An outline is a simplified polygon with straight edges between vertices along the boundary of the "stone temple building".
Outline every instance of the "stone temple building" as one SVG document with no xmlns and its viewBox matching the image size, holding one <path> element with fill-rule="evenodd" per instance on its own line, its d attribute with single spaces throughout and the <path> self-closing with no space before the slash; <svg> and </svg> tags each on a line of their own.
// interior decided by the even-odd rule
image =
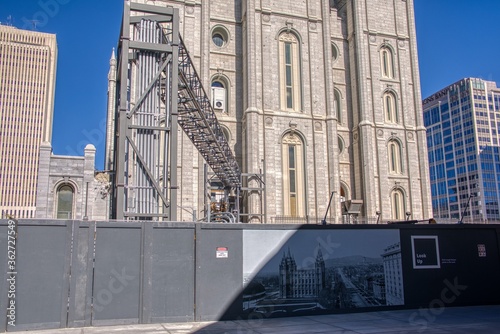
<svg viewBox="0 0 500 334">
<path fill-rule="evenodd" d="M 284 299 L 289 298 L 298 298 L 319 297 L 321 292 L 326 286 L 326 269 L 321 250 L 318 251 L 313 268 L 309 269 L 298 269 L 294 257 L 288 248 L 288 253 L 284 253 L 279 268 L 279 297 Z"/>
<path fill-rule="evenodd" d="M 256 198 L 259 194 L 249 192 L 244 205 L 249 212 L 265 212 L 265 216 L 257 216 L 248 221 L 267 223 L 296 222 L 302 223 L 319 222 L 326 213 L 331 198 L 327 220 L 330 224 L 344 222 L 346 212 L 358 214 L 358 221 L 426 219 L 432 215 L 427 156 L 426 133 L 423 123 L 413 0 L 223 0 L 211 1 L 189 0 L 133 0 L 144 4 L 179 8 L 180 15 L 180 33 L 212 102 L 214 110 L 243 173 L 265 173 L 265 200 Z M 182 135 L 179 152 L 179 220 L 191 220 L 195 213 L 200 216 L 203 209 L 203 160 L 186 136 Z M 114 76 L 110 74 L 110 97 L 114 90 Z M 349 211 L 349 203 L 359 203 L 357 210 Z M 107 150 L 113 149 L 108 141 Z"/>
</svg>

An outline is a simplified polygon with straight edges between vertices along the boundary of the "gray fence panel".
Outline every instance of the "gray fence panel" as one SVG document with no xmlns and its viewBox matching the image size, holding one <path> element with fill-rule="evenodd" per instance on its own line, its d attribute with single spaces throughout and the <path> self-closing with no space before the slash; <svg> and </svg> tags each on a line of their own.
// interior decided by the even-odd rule
<svg viewBox="0 0 500 334">
<path fill-rule="evenodd" d="M 151 278 L 152 286 L 150 319 L 145 319 L 146 322 L 159 322 L 168 321 L 172 322 L 185 321 L 194 321 L 194 231 L 194 224 L 192 228 L 174 228 L 159 225 L 161 226 L 155 226 L 152 235 L 152 271 Z M 145 269 L 145 275 L 149 274 Z"/>
<path fill-rule="evenodd" d="M 69 286 L 69 279 L 71 244 L 71 222 L 60 221 L 52 223 L 24 222 L 19 222 L 18 230 L 17 249 L 16 310 L 17 315 L 15 329 L 9 327 L 9 331 L 66 327 L 66 315 Z"/>
<path fill-rule="evenodd" d="M 202 225 L 198 224 L 196 227 L 196 306 L 195 321 L 205 321 L 218 320 L 223 317 L 228 318 L 235 318 L 242 312 L 242 300 L 240 295 L 243 287 L 242 248 L 242 230 L 238 228 L 232 229 L 231 225 L 227 224 L 206 224 Z M 227 258 L 221 257 L 217 258 L 217 247 L 227 248 Z"/>
<path fill-rule="evenodd" d="M 2 274 L 0 276 L 1 280 L 0 285 L 0 308 L 1 312 L 0 321 L 0 332 L 6 331 L 7 319 L 4 315 L 3 317 L 4 312 L 3 311 L 7 309 L 8 298 L 7 296 L 8 292 L 7 273 L 7 221 L 3 219 L 0 223 L 0 253 L 2 257 L 0 260 L 0 269 Z"/>
<path fill-rule="evenodd" d="M 95 222 L 91 222 L 75 221 L 74 229 L 72 261 L 70 289 L 70 295 L 68 319 L 68 327 L 77 327 L 90 326 L 91 322 L 92 283 L 93 269 L 94 234 Z"/>
<path fill-rule="evenodd" d="M 138 323 L 140 317 L 141 273 L 142 223 L 105 223 L 97 222 L 95 254 L 92 318 L 92 325 L 105 325 Z"/>
</svg>

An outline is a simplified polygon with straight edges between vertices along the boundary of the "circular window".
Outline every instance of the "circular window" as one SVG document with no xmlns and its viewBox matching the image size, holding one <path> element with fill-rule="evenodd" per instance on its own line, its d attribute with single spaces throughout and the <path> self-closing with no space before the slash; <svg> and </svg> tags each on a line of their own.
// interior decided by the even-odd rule
<svg viewBox="0 0 500 334">
<path fill-rule="evenodd" d="M 223 46 L 225 42 L 223 36 L 221 34 L 217 33 L 213 35 L 212 39 L 215 45 L 219 47 L 221 47 Z"/>
<path fill-rule="evenodd" d="M 229 39 L 229 33 L 225 27 L 221 26 L 217 26 L 213 28 L 212 33 L 212 40 L 214 44 L 218 47 L 222 47 L 226 45 Z"/>
<path fill-rule="evenodd" d="M 335 61 L 338 59 L 339 55 L 339 51 L 335 43 L 332 43 L 331 48 L 332 60 Z"/>
<path fill-rule="evenodd" d="M 339 154 L 343 152 L 345 145 L 343 140 L 341 136 L 338 136 L 338 148 Z"/>
</svg>

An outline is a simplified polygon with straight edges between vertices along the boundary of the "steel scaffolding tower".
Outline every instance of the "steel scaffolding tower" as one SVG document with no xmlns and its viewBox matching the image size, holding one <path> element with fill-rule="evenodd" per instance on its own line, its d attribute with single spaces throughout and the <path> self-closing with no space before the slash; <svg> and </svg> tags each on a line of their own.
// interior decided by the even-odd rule
<svg viewBox="0 0 500 334">
<path fill-rule="evenodd" d="M 114 160 L 115 174 L 113 188 L 113 201 L 112 206 L 113 218 L 139 220 L 177 220 L 177 158 L 178 150 L 177 125 L 181 127 L 222 183 L 226 189 L 240 189 L 240 170 L 227 142 L 189 55 L 179 35 L 179 15 L 177 9 L 140 4 L 126 1 L 124 5 L 124 11 L 118 55 L 116 128 Z"/>
</svg>

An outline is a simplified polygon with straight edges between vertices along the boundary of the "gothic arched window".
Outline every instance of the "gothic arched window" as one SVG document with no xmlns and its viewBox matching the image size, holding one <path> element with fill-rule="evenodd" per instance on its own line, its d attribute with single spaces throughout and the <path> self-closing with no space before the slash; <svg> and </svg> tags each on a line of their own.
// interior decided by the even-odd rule
<svg viewBox="0 0 500 334">
<path fill-rule="evenodd" d="M 304 180 L 304 156 L 303 143 L 299 136 L 290 133 L 284 136 L 282 144 L 283 173 L 284 205 L 284 216 L 302 217 L 305 215 Z"/>
<path fill-rule="evenodd" d="M 291 33 L 285 32 L 280 35 L 279 40 L 280 84 L 281 107 L 283 110 L 294 111 L 300 111 L 301 109 L 300 69 L 300 49 L 297 37 Z"/>
</svg>

